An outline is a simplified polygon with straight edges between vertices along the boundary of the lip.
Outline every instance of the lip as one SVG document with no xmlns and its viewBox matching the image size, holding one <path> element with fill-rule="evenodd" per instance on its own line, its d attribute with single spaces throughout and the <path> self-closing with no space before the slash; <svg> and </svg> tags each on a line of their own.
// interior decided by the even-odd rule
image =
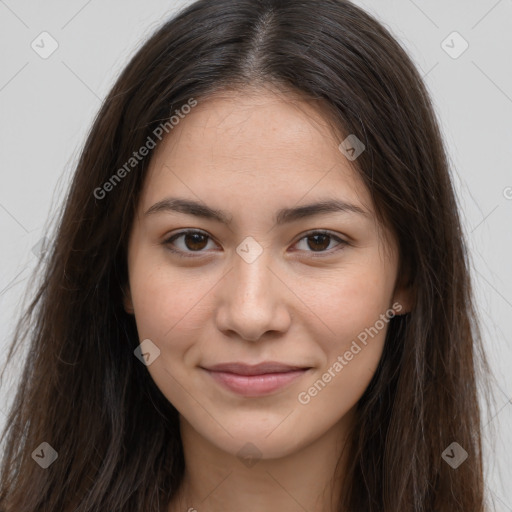
<svg viewBox="0 0 512 512">
<path fill-rule="evenodd" d="M 284 364 L 276 362 L 265 362 L 254 365 L 247 365 L 243 363 L 226 363 L 220 364 L 207 368 L 203 368 L 214 380 L 226 388 L 236 393 L 244 396 L 253 397 L 267 395 L 283 388 L 293 381 L 305 374 L 311 368 Z"/>
</svg>

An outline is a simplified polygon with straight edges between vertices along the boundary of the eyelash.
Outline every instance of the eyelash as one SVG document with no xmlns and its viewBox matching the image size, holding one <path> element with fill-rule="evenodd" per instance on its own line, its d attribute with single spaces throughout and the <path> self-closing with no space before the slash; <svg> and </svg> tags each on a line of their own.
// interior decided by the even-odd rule
<svg viewBox="0 0 512 512">
<path fill-rule="evenodd" d="M 314 235 L 325 235 L 338 242 L 338 244 L 333 250 L 317 251 L 304 251 L 306 252 L 310 252 L 314 258 L 328 256 L 343 249 L 346 245 L 350 244 L 346 241 L 328 231 L 322 230 L 316 230 L 305 233 L 296 243 Z M 191 234 L 197 234 L 204 235 L 208 240 L 212 240 L 212 237 L 201 231 L 197 230 L 185 230 L 171 236 L 162 243 L 173 253 L 180 257 L 189 258 L 200 257 L 193 254 L 195 253 L 200 254 L 204 250 L 198 251 L 185 251 L 173 249 L 170 244 L 181 237 Z"/>
</svg>

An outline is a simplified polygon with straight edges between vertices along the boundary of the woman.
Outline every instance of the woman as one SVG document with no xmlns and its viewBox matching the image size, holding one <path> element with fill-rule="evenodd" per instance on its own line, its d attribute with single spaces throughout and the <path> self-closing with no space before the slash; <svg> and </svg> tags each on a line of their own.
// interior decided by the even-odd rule
<svg viewBox="0 0 512 512">
<path fill-rule="evenodd" d="M 443 143 L 427 92 L 409 57 L 381 24 L 348 1 L 238 0 L 198 1 L 167 22 L 145 43 L 122 72 L 95 120 L 78 164 L 39 291 L 22 321 L 13 345 L 29 336 L 31 348 L 5 431 L 0 501 L 1 511 L 170 511 L 256 510 L 317 511 L 484 511 L 480 421 L 476 376 L 478 368 L 486 368 L 474 312 L 466 249 Z"/>
</svg>

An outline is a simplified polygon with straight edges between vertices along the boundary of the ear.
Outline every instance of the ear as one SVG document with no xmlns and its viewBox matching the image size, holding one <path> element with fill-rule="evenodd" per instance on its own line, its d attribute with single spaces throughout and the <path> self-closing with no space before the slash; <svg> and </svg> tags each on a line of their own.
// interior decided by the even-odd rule
<svg viewBox="0 0 512 512">
<path fill-rule="evenodd" d="M 414 290 L 410 284 L 405 284 L 402 282 L 398 282 L 394 292 L 393 297 L 391 309 L 395 312 L 396 315 L 403 315 L 412 311 L 415 302 L 414 295 Z"/>
<path fill-rule="evenodd" d="M 126 285 L 123 289 L 123 304 L 125 311 L 129 314 L 133 314 L 134 310 L 129 285 Z"/>
</svg>

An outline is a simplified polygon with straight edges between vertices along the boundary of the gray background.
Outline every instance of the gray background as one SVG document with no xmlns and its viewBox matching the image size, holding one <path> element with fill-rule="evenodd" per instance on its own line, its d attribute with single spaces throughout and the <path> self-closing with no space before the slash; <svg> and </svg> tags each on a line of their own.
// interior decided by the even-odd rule
<svg viewBox="0 0 512 512">
<path fill-rule="evenodd" d="M 512 316 L 512 239 L 510 223 L 512 216 L 511 128 L 512 104 L 511 32 L 512 0 L 433 1 L 411 0 L 355 1 L 382 21 L 404 45 L 423 75 L 433 98 L 450 155 L 465 228 L 470 245 L 475 287 L 486 349 L 496 378 L 495 403 L 485 420 L 486 453 L 489 495 L 498 510 L 512 512 L 512 451 L 512 329 L 510 320 Z M 0 71 L 0 135 L 1 151 L 0 226 L 2 241 L 0 281 L 0 313 L 3 362 L 25 290 L 37 259 L 37 246 L 47 234 L 46 227 L 69 182 L 77 157 L 93 118 L 107 92 L 133 52 L 173 11 L 190 2 L 173 0 L 119 1 L 101 2 L 97 0 L 45 1 L 0 0 L 0 39 L 2 50 L 2 65 Z M 4 416 L 23 357 L 19 352 L 9 368 L 9 379 L 0 391 L 0 427 L 4 422 Z M 32 41 L 42 46 L 40 34 L 45 30 L 58 42 L 58 49 L 45 60 L 31 47 Z M 44 49 L 50 49 L 50 40 L 45 38 Z M 466 40 L 469 46 L 460 56 Z"/>
</svg>

